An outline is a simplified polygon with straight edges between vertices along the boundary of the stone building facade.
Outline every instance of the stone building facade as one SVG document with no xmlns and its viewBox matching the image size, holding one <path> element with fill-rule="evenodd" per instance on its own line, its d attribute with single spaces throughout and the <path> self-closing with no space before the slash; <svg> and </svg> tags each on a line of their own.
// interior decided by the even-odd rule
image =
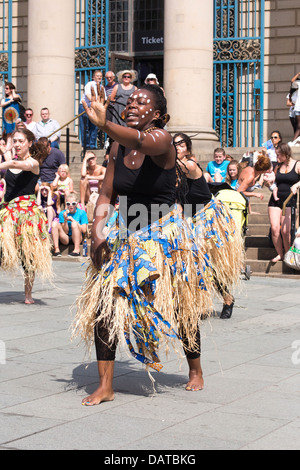
<svg viewBox="0 0 300 470">
<path fill-rule="evenodd" d="M 22 98 L 25 105 L 33 108 L 37 120 L 41 107 L 48 106 L 53 117 L 63 124 L 73 118 L 76 113 L 74 102 L 75 41 L 74 32 L 76 0 L 12 0 L 12 37 L 11 78 Z M 156 55 L 163 59 L 163 84 L 168 100 L 169 111 L 172 118 L 170 124 L 170 131 L 184 131 L 193 135 L 197 134 L 196 143 L 200 148 L 215 146 L 218 140 L 212 121 L 213 109 L 213 42 L 214 0 L 164 0 L 164 50 Z M 280 130 L 285 141 L 292 141 L 293 134 L 288 115 L 286 96 L 289 90 L 291 78 L 300 70 L 300 12 L 298 0 L 265 0 L 264 55 L 264 102 L 259 104 L 264 118 L 263 137 L 266 141 L 273 129 Z M 252 7 L 256 1 L 250 0 Z M 8 0 L 0 0 L 1 4 Z M 129 50 L 128 56 L 133 56 Z"/>
</svg>

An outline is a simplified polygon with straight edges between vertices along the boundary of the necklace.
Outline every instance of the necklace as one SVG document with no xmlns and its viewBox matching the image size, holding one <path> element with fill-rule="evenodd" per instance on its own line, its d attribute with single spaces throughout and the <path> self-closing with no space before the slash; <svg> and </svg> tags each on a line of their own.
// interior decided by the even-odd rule
<svg viewBox="0 0 300 470">
<path fill-rule="evenodd" d="M 155 127 L 152 127 L 143 131 L 143 132 L 148 133 L 152 132 L 154 130 L 158 128 L 154 126 Z"/>
</svg>

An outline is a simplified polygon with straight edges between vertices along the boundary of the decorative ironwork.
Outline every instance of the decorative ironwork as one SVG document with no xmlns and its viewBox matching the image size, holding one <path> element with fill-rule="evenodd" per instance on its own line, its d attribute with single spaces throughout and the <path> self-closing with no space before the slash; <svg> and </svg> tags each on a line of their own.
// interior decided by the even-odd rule
<svg viewBox="0 0 300 470">
<path fill-rule="evenodd" d="M 106 66 L 106 47 L 101 47 L 99 48 L 80 48 L 75 51 L 75 69 L 83 69 L 102 68 Z"/>
<path fill-rule="evenodd" d="M 93 73 L 97 70 L 101 70 L 104 78 L 105 73 L 108 68 L 108 44 L 109 40 L 108 36 L 109 14 L 109 0 L 75 0 L 75 9 L 76 13 L 75 18 L 75 102 L 74 113 L 77 115 L 81 98 L 84 92 L 85 85 L 92 80 Z M 105 137 L 103 133 L 99 133 L 98 137 L 99 143 L 99 148 L 103 148 Z M 79 127 L 77 121 L 75 124 L 79 135 Z"/>
<path fill-rule="evenodd" d="M 247 61 L 245 60 L 253 61 L 260 60 L 261 56 L 261 44 L 260 40 L 256 39 L 251 39 L 247 40 L 243 39 L 237 40 L 227 40 L 214 41 L 213 53 L 214 61 Z"/>
<path fill-rule="evenodd" d="M 9 61 L 8 54 L 6 53 L 0 53 L 0 72 L 6 72 L 6 74 L 9 70 Z"/>
<path fill-rule="evenodd" d="M 263 101 L 264 71 L 264 20 L 265 4 L 264 0 L 249 0 L 245 2 L 240 2 L 236 0 L 214 0 L 214 10 L 215 14 L 213 55 L 214 63 L 214 99 L 213 122 L 214 128 L 223 146 L 237 146 L 241 147 L 258 146 L 263 142 L 263 113 L 260 105 Z"/>
</svg>

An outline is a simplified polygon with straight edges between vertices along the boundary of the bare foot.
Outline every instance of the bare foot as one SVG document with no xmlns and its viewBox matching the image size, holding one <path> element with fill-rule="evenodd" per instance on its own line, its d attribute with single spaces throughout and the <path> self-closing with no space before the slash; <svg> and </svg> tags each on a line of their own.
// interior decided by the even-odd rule
<svg viewBox="0 0 300 470">
<path fill-rule="evenodd" d="M 198 371 L 190 371 L 190 379 L 186 386 L 186 390 L 189 391 L 200 391 L 204 389 L 204 381 L 203 377 L 202 372 Z"/>
<path fill-rule="evenodd" d="M 273 263 L 277 263 L 277 262 L 282 260 L 281 256 L 279 255 L 277 256 L 270 261 Z"/>
<path fill-rule="evenodd" d="M 30 305 L 35 304 L 35 302 L 32 297 L 26 297 L 25 300 L 25 304 Z"/>
<path fill-rule="evenodd" d="M 103 402 L 112 401 L 114 400 L 115 396 L 114 391 L 112 390 L 108 391 L 99 387 L 94 393 L 87 397 L 82 400 L 82 405 L 85 406 L 94 406 L 98 405 Z"/>
</svg>

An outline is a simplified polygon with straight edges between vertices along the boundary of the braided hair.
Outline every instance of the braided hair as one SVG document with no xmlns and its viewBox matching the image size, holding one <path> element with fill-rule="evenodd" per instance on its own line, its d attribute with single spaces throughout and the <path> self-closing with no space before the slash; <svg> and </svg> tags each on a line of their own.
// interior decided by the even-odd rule
<svg viewBox="0 0 300 470">
<path fill-rule="evenodd" d="M 157 119 L 153 121 L 153 126 L 154 125 L 159 128 L 163 129 L 167 123 L 169 119 L 169 117 L 167 113 L 167 101 L 164 94 L 162 89 L 159 86 L 150 84 L 145 84 L 140 87 L 140 89 L 141 89 L 149 91 L 155 96 L 155 105 L 156 109 L 160 111 L 160 117 Z"/>
</svg>

